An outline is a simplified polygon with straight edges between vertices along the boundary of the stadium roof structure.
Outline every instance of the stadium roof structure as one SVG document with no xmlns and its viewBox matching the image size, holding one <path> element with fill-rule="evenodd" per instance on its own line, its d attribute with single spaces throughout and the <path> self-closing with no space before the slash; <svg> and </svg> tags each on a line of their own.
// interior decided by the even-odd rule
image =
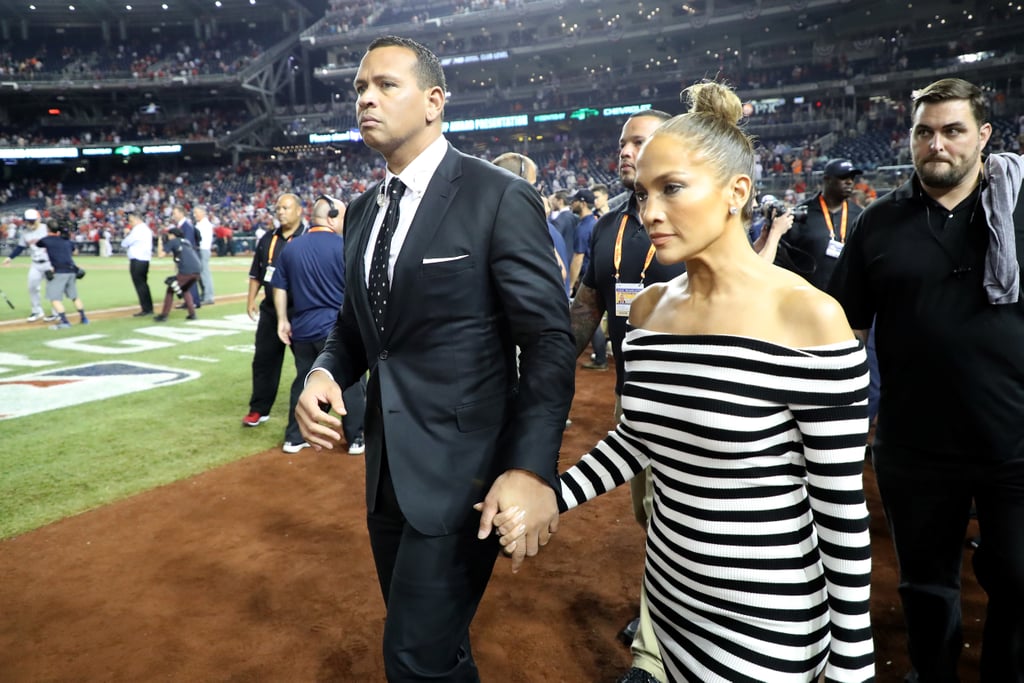
<svg viewBox="0 0 1024 683">
<path fill-rule="evenodd" d="M 113 23 L 124 21 L 139 25 L 186 24 L 198 19 L 214 19 L 228 21 L 267 20 L 269 11 L 274 15 L 285 12 L 303 15 L 307 24 L 324 15 L 326 8 L 326 0 L 0 0 L 0 15 L 5 33 L 21 31 L 24 25 L 30 33 L 33 26 L 88 27 L 107 22 Z"/>
</svg>

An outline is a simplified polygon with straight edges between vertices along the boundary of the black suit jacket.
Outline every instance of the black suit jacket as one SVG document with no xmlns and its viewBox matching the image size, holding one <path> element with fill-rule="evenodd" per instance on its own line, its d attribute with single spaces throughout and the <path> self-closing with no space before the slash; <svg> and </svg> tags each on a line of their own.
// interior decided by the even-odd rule
<svg viewBox="0 0 1024 683">
<path fill-rule="evenodd" d="M 470 506 L 483 499 L 497 475 L 510 468 L 529 469 L 556 487 L 558 451 L 574 388 L 574 347 L 563 285 L 546 226 L 541 200 L 535 189 L 512 174 L 449 147 L 423 197 L 395 265 L 383 338 L 378 335 L 369 306 L 364 259 L 376 211 L 377 184 L 351 203 L 345 215 L 346 255 L 346 297 L 335 326 L 314 366 L 328 370 L 344 388 L 356 382 L 366 369 L 370 370 L 365 424 L 368 510 L 374 511 L 384 442 L 397 500 L 408 522 L 421 533 L 441 536 L 463 527 L 474 513 Z M 518 374 L 515 354 L 520 349 Z"/>
</svg>

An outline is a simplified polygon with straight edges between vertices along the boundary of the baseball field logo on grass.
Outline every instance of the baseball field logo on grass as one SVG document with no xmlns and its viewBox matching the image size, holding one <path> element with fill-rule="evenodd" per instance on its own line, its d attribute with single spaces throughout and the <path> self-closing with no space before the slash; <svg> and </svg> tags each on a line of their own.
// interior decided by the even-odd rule
<svg viewBox="0 0 1024 683">
<path fill-rule="evenodd" d="M 199 372 L 130 361 L 104 361 L 38 372 L 21 376 L 0 379 L 0 420 L 10 419 L 166 386 L 200 378 Z"/>
</svg>

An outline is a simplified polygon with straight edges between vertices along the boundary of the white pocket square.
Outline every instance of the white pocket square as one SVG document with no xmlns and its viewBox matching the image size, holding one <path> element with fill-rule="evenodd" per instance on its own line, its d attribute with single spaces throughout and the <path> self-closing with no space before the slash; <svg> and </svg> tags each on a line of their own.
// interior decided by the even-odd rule
<svg viewBox="0 0 1024 683">
<path fill-rule="evenodd" d="M 462 255 L 446 257 L 426 258 L 423 259 L 422 264 L 425 265 L 441 263 L 459 260 L 466 258 L 468 258 L 469 254 L 462 254 Z"/>
</svg>

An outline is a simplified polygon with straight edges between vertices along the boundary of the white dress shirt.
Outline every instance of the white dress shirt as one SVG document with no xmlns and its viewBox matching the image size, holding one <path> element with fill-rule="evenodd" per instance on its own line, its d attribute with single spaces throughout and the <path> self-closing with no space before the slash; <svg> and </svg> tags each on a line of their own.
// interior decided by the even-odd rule
<svg viewBox="0 0 1024 683">
<path fill-rule="evenodd" d="M 152 257 L 153 243 L 153 232 L 145 222 L 139 222 L 133 226 L 126 237 L 122 240 L 121 245 L 126 251 L 128 258 L 133 260 L 150 261 Z"/>
<path fill-rule="evenodd" d="M 393 281 L 394 267 L 416 213 L 429 183 L 448 150 L 448 144 L 444 136 L 439 136 L 397 176 L 407 188 L 399 203 L 399 219 L 391 243 L 388 266 L 388 283 Z M 386 211 L 387 204 L 386 189 L 395 175 L 388 169 L 384 180 L 380 187 L 385 189 L 385 205 L 378 208 L 364 256 L 365 283 L 369 286 L 369 275 L 374 248 Z"/>
</svg>

